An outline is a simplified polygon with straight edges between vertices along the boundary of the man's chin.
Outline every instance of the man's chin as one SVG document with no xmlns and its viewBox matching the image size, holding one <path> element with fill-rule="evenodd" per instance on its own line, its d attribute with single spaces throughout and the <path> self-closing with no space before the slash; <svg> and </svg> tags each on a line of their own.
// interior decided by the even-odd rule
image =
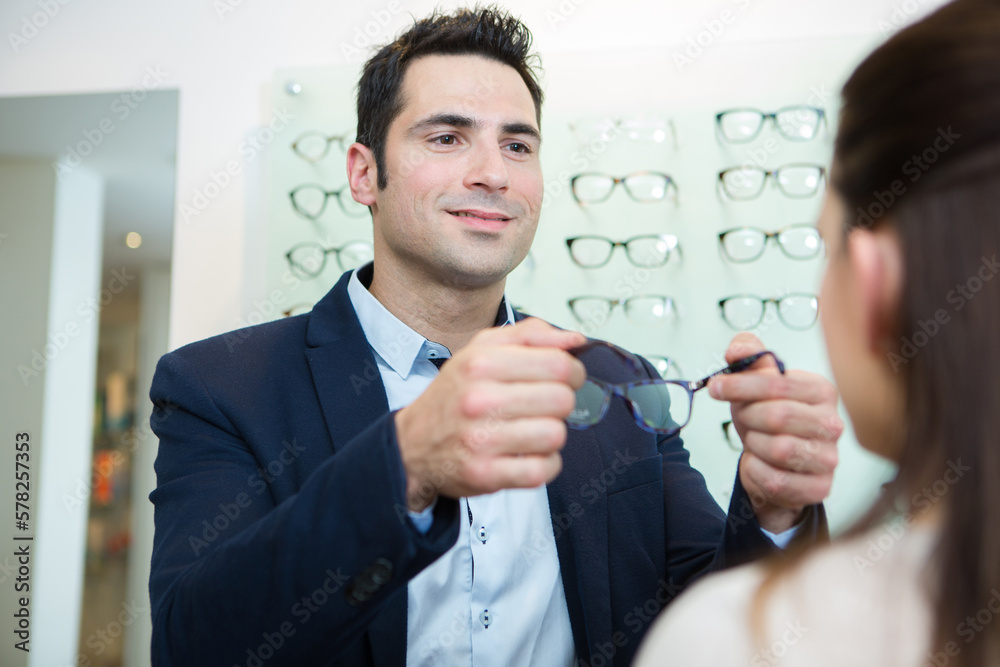
<svg viewBox="0 0 1000 667">
<path fill-rule="evenodd" d="M 440 274 L 443 283 L 457 289 L 479 289 L 491 286 L 504 280 L 518 264 L 512 259 L 501 261 L 476 261 L 474 257 L 465 258 L 454 258 L 441 267 Z"/>
</svg>

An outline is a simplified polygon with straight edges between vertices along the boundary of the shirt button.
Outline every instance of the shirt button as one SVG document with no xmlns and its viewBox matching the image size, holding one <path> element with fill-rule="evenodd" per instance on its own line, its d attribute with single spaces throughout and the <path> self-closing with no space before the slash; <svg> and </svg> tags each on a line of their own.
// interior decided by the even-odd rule
<svg viewBox="0 0 1000 667">
<path fill-rule="evenodd" d="M 481 542 L 485 544 L 489 537 L 489 534 L 485 526 L 481 526 L 478 531 L 477 535 Z"/>
<path fill-rule="evenodd" d="M 479 616 L 480 620 L 484 626 L 484 627 L 488 628 L 492 621 L 492 617 L 486 608 Z"/>
</svg>

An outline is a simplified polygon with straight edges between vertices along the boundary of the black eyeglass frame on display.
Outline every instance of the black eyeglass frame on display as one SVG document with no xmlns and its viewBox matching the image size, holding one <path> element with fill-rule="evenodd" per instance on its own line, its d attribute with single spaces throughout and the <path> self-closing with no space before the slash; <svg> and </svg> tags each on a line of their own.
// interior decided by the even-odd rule
<svg viewBox="0 0 1000 667">
<path fill-rule="evenodd" d="M 725 143 L 736 144 L 749 143 L 758 137 L 769 119 L 777 133 L 786 140 L 797 142 L 813 141 L 819 134 L 820 125 L 827 127 L 826 113 L 824 109 L 807 105 L 789 105 L 772 112 L 765 112 L 755 108 L 735 108 L 727 109 L 716 114 L 715 118 L 716 136 Z M 812 136 L 805 137 L 788 134 L 779 122 L 778 117 L 788 113 L 794 113 L 804 111 L 815 116 L 815 120 L 812 124 Z M 727 134 L 724 127 L 724 117 L 738 113 L 752 114 L 758 117 L 758 124 L 756 130 L 750 135 L 736 139 Z"/>
<path fill-rule="evenodd" d="M 309 220 L 315 221 L 319 219 L 325 210 L 330 197 L 335 197 L 342 212 L 349 217 L 360 218 L 365 217 L 369 211 L 368 207 L 355 202 L 359 208 L 349 209 L 344 201 L 343 197 L 351 197 L 350 187 L 346 184 L 338 190 L 326 190 L 323 186 L 313 183 L 308 183 L 298 186 L 290 191 L 289 195 L 293 209 L 299 215 Z M 319 210 L 314 213 L 308 210 L 295 198 L 299 193 L 306 190 L 316 190 L 322 193 L 324 198 Z"/>
<path fill-rule="evenodd" d="M 665 265 L 673 253 L 677 253 L 678 257 L 683 257 L 678 238 L 672 234 L 644 234 L 631 237 L 624 241 L 616 241 L 597 235 L 583 235 L 566 239 L 565 242 L 569 251 L 571 260 L 578 266 L 582 268 L 599 268 L 607 265 L 614 253 L 615 248 L 622 247 L 630 263 L 641 268 L 657 268 Z M 598 241 L 607 244 L 607 254 L 603 261 L 591 263 L 582 263 L 573 252 L 573 246 L 584 241 Z M 653 261 L 642 263 L 636 258 L 630 245 L 637 241 L 648 241 L 654 239 L 663 242 L 667 246 L 661 261 L 658 257 Z"/>
<path fill-rule="evenodd" d="M 720 198 L 736 201 L 748 201 L 756 199 L 762 195 L 768 180 L 773 180 L 778 190 L 786 197 L 792 199 L 808 199 L 815 196 L 827 181 L 827 172 L 824 166 L 811 163 L 789 163 L 771 170 L 753 166 L 739 166 L 727 168 L 718 172 L 716 184 L 717 193 Z M 817 177 L 816 186 L 803 194 L 792 193 L 782 184 L 781 177 L 783 171 L 794 169 L 805 169 L 815 170 Z M 727 185 L 727 176 L 738 172 L 763 174 L 758 187 L 752 192 L 745 194 L 735 194 Z"/>
<path fill-rule="evenodd" d="M 316 163 L 323 159 L 327 154 L 332 143 L 337 143 L 342 152 L 346 152 L 345 141 L 348 137 L 347 133 L 336 135 L 328 135 L 319 131 L 308 131 L 301 134 L 291 145 L 293 152 L 302 159 L 311 163 Z M 319 138 L 324 142 L 324 148 L 317 154 L 313 155 L 302 150 L 302 145 L 305 139 Z"/>
</svg>

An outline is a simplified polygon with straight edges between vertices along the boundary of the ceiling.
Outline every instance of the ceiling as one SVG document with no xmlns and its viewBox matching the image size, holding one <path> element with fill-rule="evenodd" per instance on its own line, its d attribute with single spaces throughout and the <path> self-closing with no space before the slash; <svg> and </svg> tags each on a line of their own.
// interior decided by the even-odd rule
<svg viewBox="0 0 1000 667">
<path fill-rule="evenodd" d="M 141 97 L 128 91 L 97 94 L 0 98 L 0 156 L 65 162 L 71 149 L 80 145 L 94 145 L 92 152 L 81 160 L 85 167 L 103 176 L 105 182 L 103 263 L 106 270 L 123 267 L 136 268 L 149 264 L 169 264 L 171 255 L 178 111 L 178 91 L 148 91 Z M 130 230 L 140 233 L 144 241 L 139 249 L 128 248 L 123 240 Z"/>
</svg>

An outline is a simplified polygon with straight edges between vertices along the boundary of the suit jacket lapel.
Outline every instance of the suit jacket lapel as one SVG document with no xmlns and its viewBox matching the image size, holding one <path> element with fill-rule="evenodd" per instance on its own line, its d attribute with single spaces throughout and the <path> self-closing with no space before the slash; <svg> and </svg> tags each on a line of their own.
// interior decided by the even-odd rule
<svg viewBox="0 0 1000 667">
<path fill-rule="evenodd" d="M 331 439 L 334 452 L 388 411 L 388 401 L 378 368 L 348 295 L 347 286 L 350 275 L 348 271 L 313 309 L 306 335 L 306 354 L 313 381 Z"/>
<path fill-rule="evenodd" d="M 330 437 L 334 453 L 374 421 L 388 412 L 388 401 L 378 368 L 348 295 L 347 286 L 350 275 L 348 271 L 313 309 L 306 335 L 308 363 Z M 407 587 L 403 586 L 387 603 L 368 627 L 368 637 L 375 665 L 405 666 L 407 617 Z"/>
</svg>

